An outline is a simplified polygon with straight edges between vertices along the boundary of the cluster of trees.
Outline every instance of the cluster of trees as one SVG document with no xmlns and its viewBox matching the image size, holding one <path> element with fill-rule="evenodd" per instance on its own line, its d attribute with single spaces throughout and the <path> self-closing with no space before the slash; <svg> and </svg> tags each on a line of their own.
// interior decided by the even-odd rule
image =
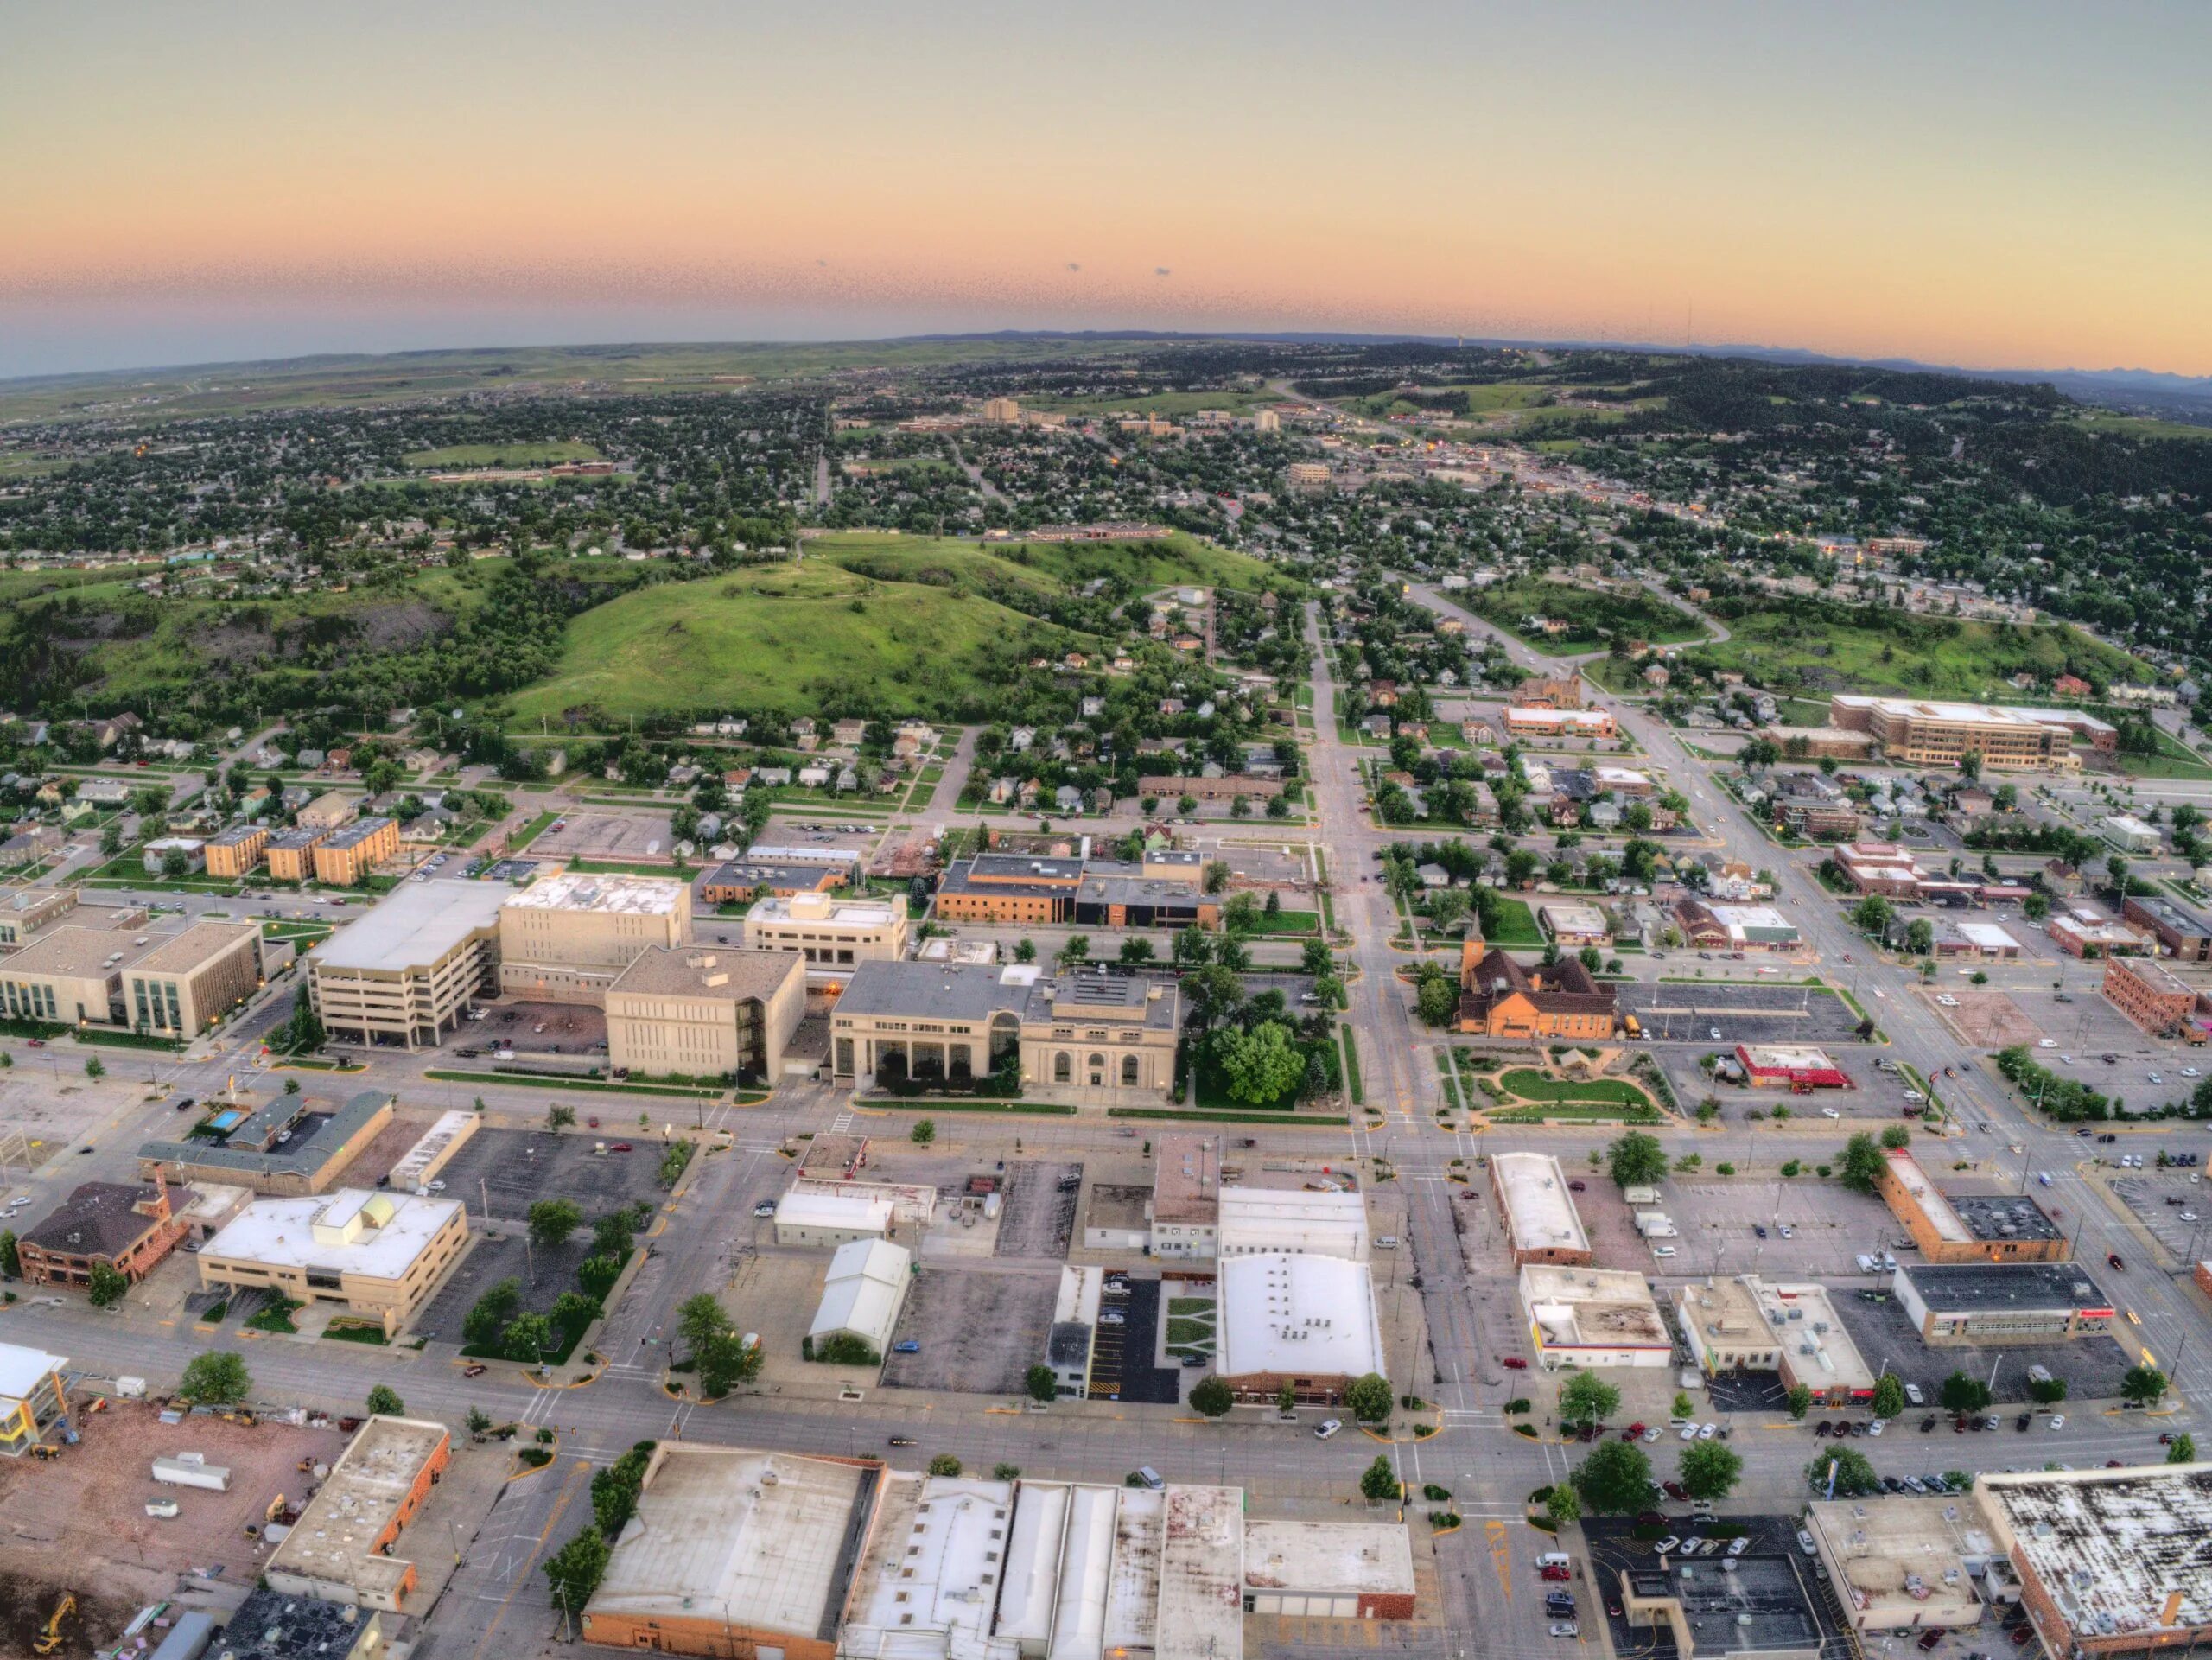
<svg viewBox="0 0 2212 1660">
<path fill-rule="evenodd" d="M 747 1344 L 715 1295 L 703 1291 L 684 1301 L 677 1311 L 677 1330 L 684 1343 L 689 1364 L 696 1371 L 702 1397 L 712 1401 L 726 1395 L 737 1384 L 757 1377 L 765 1358 L 759 1343 Z"/>
<path fill-rule="evenodd" d="M 1176 936 L 1177 966 L 1187 966 L 1180 984 L 1187 1012 L 1184 1059 L 1217 1080 L 1229 1098 L 1241 1107 L 1274 1108 L 1326 1093 L 1338 1085 L 1340 1058 L 1334 1039 L 1332 1011 L 1344 998 L 1323 942 L 1310 942 L 1306 958 L 1323 1002 L 1302 1021 L 1294 1017 L 1284 993 L 1272 988 L 1247 998 L 1242 974 L 1249 963 L 1239 942 L 1229 937 L 1216 940 L 1193 929 Z"/>
<path fill-rule="evenodd" d="M 462 1321 L 463 1344 L 469 1352 L 535 1364 L 570 1347 L 600 1312 L 634 1248 L 634 1233 L 651 1215 L 646 1207 L 625 1207 L 601 1218 L 594 1228 L 591 1251 L 576 1270 L 581 1290 L 562 1291 L 545 1312 L 524 1309 L 521 1282 L 512 1277 L 504 1278 L 483 1292 Z M 541 1250 L 559 1249 L 582 1224 L 582 1210 L 570 1200 L 554 1198 L 532 1204 L 526 1221 L 533 1245 Z"/>
<path fill-rule="evenodd" d="M 549 1580 L 553 1605 L 569 1619 L 579 1618 L 600 1584 L 611 1555 L 612 1546 L 635 1512 L 645 1472 L 658 1443 L 650 1440 L 639 1441 L 607 1467 L 596 1472 L 590 1484 L 593 1522 L 546 1559 L 542 1568 Z"/>
</svg>

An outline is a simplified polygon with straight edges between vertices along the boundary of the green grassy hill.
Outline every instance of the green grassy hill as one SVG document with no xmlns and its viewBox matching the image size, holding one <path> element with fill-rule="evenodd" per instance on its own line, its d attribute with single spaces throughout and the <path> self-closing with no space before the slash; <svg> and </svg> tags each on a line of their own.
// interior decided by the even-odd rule
<svg viewBox="0 0 2212 1660">
<path fill-rule="evenodd" d="M 1724 643 L 1699 647 L 1691 656 L 1700 666 L 1739 671 L 1766 687 L 2017 702 L 2020 694 L 2006 682 L 2016 673 L 2029 672 L 2048 680 L 2067 671 L 2099 683 L 2139 681 L 2152 675 L 2148 665 L 2064 624 L 2005 625 L 1890 611 L 1779 605 L 1725 619 L 1732 637 Z"/>
<path fill-rule="evenodd" d="M 1001 582 L 1047 592 L 1101 576 L 1119 578 L 1141 593 L 1179 584 L 1247 588 L 1291 585 L 1256 558 L 1210 545 L 1179 531 L 1164 540 L 1100 544 L 984 543 L 962 539 L 847 532 L 810 538 L 805 544 L 807 560 L 825 559 L 887 579 L 967 587 L 976 592 Z"/>
</svg>

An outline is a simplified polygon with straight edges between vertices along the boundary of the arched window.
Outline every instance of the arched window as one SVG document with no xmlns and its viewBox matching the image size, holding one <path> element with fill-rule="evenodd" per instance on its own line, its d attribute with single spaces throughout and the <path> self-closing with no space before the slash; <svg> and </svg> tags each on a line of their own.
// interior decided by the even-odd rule
<svg viewBox="0 0 2212 1660">
<path fill-rule="evenodd" d="M 1135 1086 L 1139 1080 L 1139 1060 L 1134 1054 L 1122 1057 L 1121 1071 L 1121 1083 L 1126 1086 Z"/>
<path fill-rule="evenodd" d="M 1095 1053 L 1088 1058 L 1087 1069 L 1088 1081 L 1091 1087 L 1102 1087 L 1106 1082 L 1106 1060 L 1103 1054 Z"/>
<path fill-rule="evenodd" d="M 1053 1064 L 1053 1081 L 1058 1084 L 1066 1084 L 1071 1080 L 1071 1059 L 1066 1052 L 1060 1052 L 1056 1054 Z"/>
</svg>

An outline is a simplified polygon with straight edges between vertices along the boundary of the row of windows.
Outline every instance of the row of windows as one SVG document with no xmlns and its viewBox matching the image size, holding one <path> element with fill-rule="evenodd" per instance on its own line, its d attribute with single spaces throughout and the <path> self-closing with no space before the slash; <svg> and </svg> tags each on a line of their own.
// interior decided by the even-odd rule
<svg viewBox="0 0 2212 1660">
<path fill-rule="evenodd" d="M 57 1020 L 57 1006 L 52 987 L 40 983 L 8 982 L 4 983 L 5 1004 L 10 1017 Z"/>
</svg>

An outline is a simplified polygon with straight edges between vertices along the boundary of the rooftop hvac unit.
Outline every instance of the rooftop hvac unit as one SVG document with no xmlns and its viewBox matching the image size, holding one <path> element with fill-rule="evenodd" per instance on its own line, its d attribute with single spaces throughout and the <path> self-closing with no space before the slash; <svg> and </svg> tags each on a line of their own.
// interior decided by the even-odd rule
<svg viewBox="0 0 2212 1660">
<path fill-rule="evenodd" d="M 1812 1328 L 1815 1334 L 1826 1334 L 1829 1329 L 1828 1324 L 1825 1322 L 1814 1322 Z"/>
<path fill-rule="evenodd" d="M 1790 1320 L 1802 1320 L 1805 1318 L 1804 1310 L 1801 1307 L 1791 1307 L 1787 1312 L 1787 1319 Z"/>
<path fill-rule="evenodd" d="M 1802 1355 L 1812 1355 L 1815 1352 L 1815 1345 L 1809 1342 L 1800 1344 L 1798 1352 Z"/>
</svg>

